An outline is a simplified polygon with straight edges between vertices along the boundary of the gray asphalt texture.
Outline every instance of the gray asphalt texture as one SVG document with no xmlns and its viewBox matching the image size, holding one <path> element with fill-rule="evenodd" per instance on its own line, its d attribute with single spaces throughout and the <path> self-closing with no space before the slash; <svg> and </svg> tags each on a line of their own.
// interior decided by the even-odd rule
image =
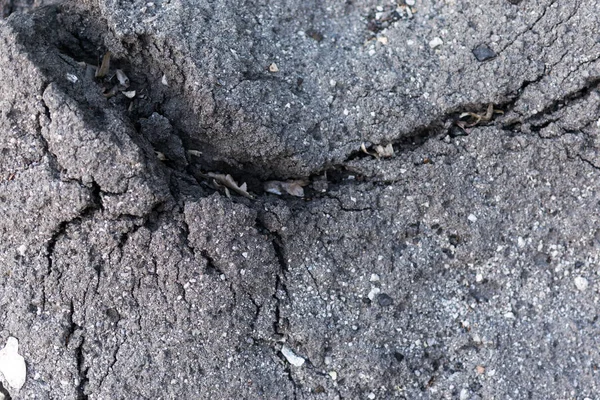
<svg viewBox="0 0 600 400">
<path fill-rule="evenodd" d="M 600 399 L 599 265 L 600 261 L 600 39 L 600 1 L 583 1 L 305 1 L 162 0 L 152 1 L 81 0 L 16 12 L 0 22 L 0 345 L 15 336 L 27 367 L 27 383 L 17 391 L 0 375 L 1 399 Z M 94 79 L 93 68 L 108 50 L 112 53 L 109 75 L 121 68 L 136 96 L 104 96 L 110 77 Z M 266 193 L 262 184 L 271 179 L 302 181 L 305 197 Z M 230 174 L 250 195 L 223 188 L 211 174 Z M 381 158 L 376 147 L 392 144 L 394 155 Z"/>
</svg>

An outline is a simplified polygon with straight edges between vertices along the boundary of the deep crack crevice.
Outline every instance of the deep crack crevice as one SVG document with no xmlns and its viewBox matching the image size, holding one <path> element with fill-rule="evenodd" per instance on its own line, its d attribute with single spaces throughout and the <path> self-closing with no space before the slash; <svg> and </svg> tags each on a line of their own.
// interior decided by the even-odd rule
<svg viewBox="0 0 600 400">
<path fill-rule="evenodd" d="M 10 394 L 6 388 L 5 389 L 3 385 L 0 381 L 0 395 L 4 396 L 3 399 L 6 400 L 12 400 L 12 398 Z"/>
</svg>

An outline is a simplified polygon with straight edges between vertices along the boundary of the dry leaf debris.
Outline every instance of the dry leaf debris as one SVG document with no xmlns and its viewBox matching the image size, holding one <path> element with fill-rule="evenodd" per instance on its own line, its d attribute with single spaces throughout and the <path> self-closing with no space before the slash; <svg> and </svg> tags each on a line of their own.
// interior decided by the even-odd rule
<svg viewBox="0 0 600 400">
<path fill-rule="evenodd" d="M 393 145 L 390 143 L 385 146 L 377 145 L 374 147 L 375 151 L 373 152 L 368 151 L 364 142 L 360 146 L 361 151 L 366 154 L 370 155 L 376 158 L 390 158 L 394 156 L 394 152 Z"/>
<path fill-rule="evenodd" d="M 232 190 L 238 194 L 253 200 L 254 197 L 247 191 L 247 186 L 245 182 L 238 186 L 237 182 L 228 174 L 223 174 L 208 172 L 205 176 L 213 179 L 213 184 L 218 188 L 225 187 L 225 193 L 230 197 L 228 189 Z"/>
<path fill-rule="evenodd" d="M 493 103 L 489 103 L 486 110 L 485 114 L 479 114 L 471 112 L 464 112 L 460 114 L 459 119 L 455 124 L 469 134 L 468 128 L 476 126 L 483 123 L 486 123 L 492 120 L 494 114 L 501 114 L 505 113 L 502 110 L 494 109 Z"/>
<path fill-rule="evenodd" d="M 130 80 L 122 69 L 116 69 L 112 74 L 110 73 L 111 57 L 111 52 L 107 51 L 102 58 L 100 66 L 98 67 L 84 63 L 82 63 L 85 68 L 85 73 L 86 79 L 95 79 L 103 86 L 103 94 L 107 99 L 117 95 L 120 91 L 126 98 L 133 99 L 136 95 L 136 90 L 127 90 L 130 85 Z"/>
<path fill-rule="evenodd" d="M 274 181 L 268 181 L 264 183 L 264 188 L 265 192 L 274 194 L 279 195 L 286 193 L 293 196 L 298 197 L 304 197 L 304 191 L 303 187 L 309 183 L 303 180 L 279 181 L 272 180 Z"/>
</svg>

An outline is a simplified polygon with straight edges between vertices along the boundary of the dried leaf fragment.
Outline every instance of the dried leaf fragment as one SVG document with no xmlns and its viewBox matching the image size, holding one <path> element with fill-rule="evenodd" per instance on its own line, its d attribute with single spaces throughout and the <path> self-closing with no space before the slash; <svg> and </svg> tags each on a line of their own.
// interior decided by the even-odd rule
<svg viewBox="0 0 600 400">
<path fill-rule="evenodd" d="M 117 69 L 116 72 L 116 76 L 119 83 L 119 84 L 125 88 L 128 88 L 130 84 L 130 80 L 129 79 L 126 75 L 121 69 Z"/>
<path fill-rule="evenodd" d="M 200 157 L 202 156 L 202 152 L 198 150 L 190 149 L 186 152 L 190 155 L 194 155 L 192 156 Z"/>
<path fill-rule="evenodd" d="M 95 76 L 96 78 L 100 78 L 104 77 L 108 73 L 110 66 L 110 61 L 111 53 L 112 52 L 108 51 L 104 54 L 101 65 L 96 71 L 96 75 Z"/>
<path fill-rule="evenodd" d="M 130 91 L 121 91 L 126 97 L 131 99 L 135 97 L 136 93 L 136 91 L 134 90 Z"/>
<path fill-rule="evenodd" d="M 265 192 L 274 194 L 278 195 L 282 195 L 284 192 L 296 197 L 304 197 L 304 191 L 303 186 L 307 186 L 308 182 L 301 180 L 295 180 L 286 182 L 280 181 L 268 181 L 263 184 Z"/>
<path fill-rule="evenodd" d="M 246 189 L 246 185 L 244 182 L 240 187 L 235 180 L 228 174 L 219 174 L 208 172 L 206 176 L 213 178 L 215 181 L 229 189 L 230 189 L 239 194 L 250 199 L 253 199 L 253 196 L 248 193 Z"/>
<path fill-rule="evenodd" d="M 118 85 L 114 85 L 108 92 L 103 93 L 103 94 L 107 99 L 112 97 L 116 95 L 119 91 L 119 89 Z"/>
<path fill-rule="evenodd" d="M 377 157 L 377 155 L 376 153 L 372 153 L 368 151 L 366 147 L 364 142 L 362 142 L 360 147 L 361 151 L 366 154 L 376 157 Z"/>
<path fill-rule="evenodd" d="M 367 154 L 376 158 L 389 158 L 393 156 L 394 156 L 394 151 L 393 147 L 391 143 L 385 146 L 385 147 L 381 145 L 376 145 L 375 148 L 375 152 L 372 152 L 368 151 L 363 141 L 360 148 L 363 153 Z"/>
<path fill-rule="evenodd" d="M 384 147 L 380 145 L 376 145 L 375 149 L 378 155 L 383 158 L 389 158 L 393 156 L 394 156 L 394 150 L 392 144 L 390 143 Z"/>
<path fill-rule="evenodd" d="M 505 113 L 502 110 L 494 109 L 492 103 L 489 103 L 485 114 L 479 114 L 471 112 L 465 112 L 459 115 L 459 120 L 468 117 L 472 118 L 472 122 L 460 121 L 458 122 L 465 122 L 462 126 L 457 123 L 462 129 L 473 127 L 481 123 L 487 122 L 491 121 L 494 114 L 501 114 Z"/>
</svg>

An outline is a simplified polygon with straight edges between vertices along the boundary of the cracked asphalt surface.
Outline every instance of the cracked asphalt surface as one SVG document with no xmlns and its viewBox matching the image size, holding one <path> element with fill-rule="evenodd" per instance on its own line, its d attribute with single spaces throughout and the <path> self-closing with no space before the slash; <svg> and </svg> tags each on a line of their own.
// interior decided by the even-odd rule
<svg viewBox="0 0 600 400">
<path fill-rule="evenodd" d="M 600 392 L 599 370 L 600 157 L 599 1 L 517 1 L 277 1 L 183 0 L 145 1 L 83 0 L 16 12 L 0 22 L 0 270 L 0 347 L 15 336 L 28 370 L 24 387 L 12 388 L 0 374 L 0 398 L 11 399 L 241 399 L 597 399 Z M 265 193 L 262 183 L 270 179 L 303 181 L 304 197 Z M 207 176 L 208 172 L 230 174 L 253 198 L 231 194 Z M 117 68 L 127 74 L 134 97 L 112 89 Z M 94 78 L 95 67 L 108 50 L 112 55 L 109 77 Z M 374 157 L 377 144 L 394 149 L 393 157 Z M 3 5 L 12 12 L 25 4 Z"/>
</svg>

